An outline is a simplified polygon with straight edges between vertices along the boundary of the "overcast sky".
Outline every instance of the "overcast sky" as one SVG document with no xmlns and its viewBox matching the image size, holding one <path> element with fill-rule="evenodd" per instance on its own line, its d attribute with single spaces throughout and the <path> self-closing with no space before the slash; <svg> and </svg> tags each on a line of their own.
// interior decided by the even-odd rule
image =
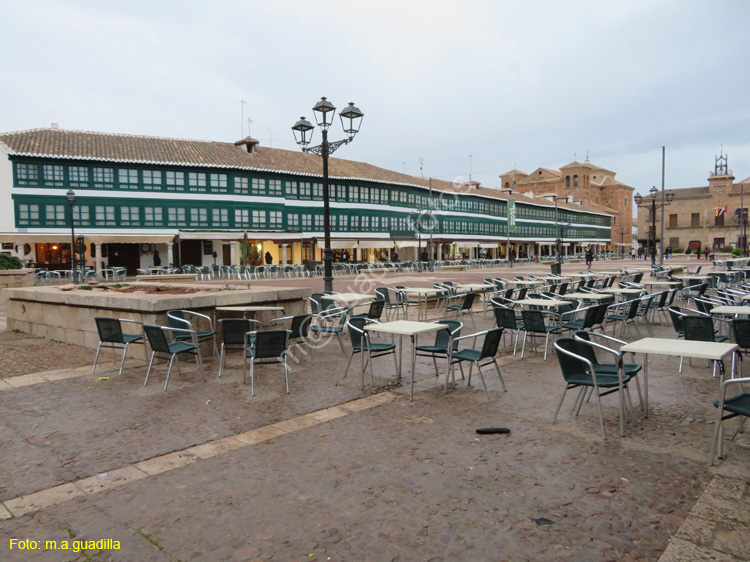
<svg viewBox="0 0 750 562">
<path fill-rule="evenodd" d="M 366 114 L 357 140 L 335 155 L 419 176 L 422 158 L 424 175 L 449 180 L 472 178 L 491 188 L 501 185 L 498 175 L 515 167 L 529 173 L 540 166 L 556 169 L 589 153 L 590 161 L 617 173 L 617 178 L 644 194 L 661 180 L 661 146 L 666 146 L 666 187 L 673 188 L 704 185 L 722 146 L 738 181 L 750 175 L 750 79 L 748 26 L 750 3 L 744 0 L 510 1 L 413 1 L 346 2 L 221 0 L 205 1 L 1 0 L 0 32 L 4 46 L 0 92 L 0 132 L 60 124 L 61 128 L 234 142 L 249 132 L 267 146 L 297 150 L 290 127 L 301 115 L 313 119 L 311 107 L 323 95 L 341 109 L 351 100 Z M 333 129 L 331 140 L 344 136 L 339 129 Z"/>
</svg>

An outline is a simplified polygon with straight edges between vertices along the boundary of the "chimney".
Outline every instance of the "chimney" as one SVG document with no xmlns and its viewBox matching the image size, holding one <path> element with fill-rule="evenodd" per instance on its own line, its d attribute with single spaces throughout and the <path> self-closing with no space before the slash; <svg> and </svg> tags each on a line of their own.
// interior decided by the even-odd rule
<svg viewBox="0 0 750 562">
<path fill-rule="evenodd" d="M 255 153 L 257 145 L 259 145 L 259 141 L 249 136 L 235 142 L 235 146 L 245 146 L 248 153 Z"/>
</svg>

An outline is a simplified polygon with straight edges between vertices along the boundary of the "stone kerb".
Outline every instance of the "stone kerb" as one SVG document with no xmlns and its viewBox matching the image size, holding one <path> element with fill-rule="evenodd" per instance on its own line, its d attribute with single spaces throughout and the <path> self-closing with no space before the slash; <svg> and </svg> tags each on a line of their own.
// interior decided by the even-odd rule
<svg viewBox="0 0 750 562">
<path fill-rule="evenodd" d="M 25 269 L 4 270 L 0 270 L 0 289 L 20 287 L 29 287 L 34 285 L 34 269 L 24 268 Z"/>
<path fill-rule="evenodd" d="M 146 324 L 167 325 L 166 311 L 176 309 L 186 309 L 213 317 L 217 306 L 259 305 L 284 307 L 286 315 L 304 313 L 311 290 L 306 288 L 272 289 L 237 289 L 216 291 L 216 285 L 202 289 L 212 292 L 185 294 L 124 293 L 84 290 L 62 291 L 57 287 L 39 287 L 15 289 L 8 289 L 7 322 L 9 329 L 15 329 L 35 335 L 94 349 L 100 343 L 94 318 L 98 316 L 113 317 L 138 321 Z M 263 313 L 255 317 L 267 323 L 274 315 Z M 132 356 L 143 358 L 143 349 L 138 347 L 132 350 Z M 125 332 L 132 332 L 133 326 L 125 326 Z M 192 284 L 190 288 L 200 288 Z"/>
</svg>

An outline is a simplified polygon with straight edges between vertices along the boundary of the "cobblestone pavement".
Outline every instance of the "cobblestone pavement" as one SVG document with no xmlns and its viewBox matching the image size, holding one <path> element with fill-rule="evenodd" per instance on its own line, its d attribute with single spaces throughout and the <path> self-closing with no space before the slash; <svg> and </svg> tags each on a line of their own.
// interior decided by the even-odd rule
<svg viewBox="0 0 750 562">
<path fill-rule="evenodd" d="M 677 375 L 677 360 L 651 356 L 650 415 L 618 436 L 616 397 L 603 398 L 607 441 L 601 439 L 595 402 L 585 403 L 578 418 L 571 411 L 573 396 L 567 398 L 556 425 L 549 424 L 563 387 L 555 355 L 543 362 L 540 353 L 528 353 L 524 360 L 505 353 L 499 361 L 509 391 L 503 393 L 496 375 L 485 368 L 489 398 L 474 372 L 471 388 L 458 377 L 456 388 L 443 395 L 443 378 L 435 379 L 431 361 L 419 360 L 415 401 L 408 402 L 408 385 L 397 385 L 391 358 L 375 358 L 376 388 L 361 390 L 357 361 L 344 379 L 346 360 L 336 342 L 292 367 L 290 395 L 284 394 L 282 369 L 274 365 L 257 369 L 255 398 L 242 382 L 241 357 L 234 353 L 224 376 L 218 380 L 216 359 L 208 359 L 203 375 L 188 362 L 163 393 L 164 365 L 144 387 L 145 364 L 131 359 L 121 378 L 107 354 L 94 375 L 89 374 L 94 350 L 36 344 L 36 339 L 6 332 L 0 336 L 0 345 L 34 346 L 26 367 L 20 358 L 5 376 L 44 371 L 0 382 L 0 559 L 15 560 L 192 560 L 446 560 L 498 561 L 591 560 L 745 560 L 748 547 L 747 515 L 750 475 L 750 445 L 744 436 L 727 442 L 728 458 L 711 469 L 706 464 L 715 411 L 711 405 L 717 384 L 702 360 Z M 120 540 L 120 550 L 94 545 L 81 552 L 45 550 L 45 540 L 72 541 Z M 11 538 L 41 540 L 39 551 L 9 550 Z M 478 427 L 509 427 L 510 435 L 476 435 Z M 657 335 L 671 338 L 671 328 L 656 327 Z M 477 329 L 490 326 L 477 313 Z M 737 423 L 729 422 L 726 435 L 730 437 Z"/>
</svg>

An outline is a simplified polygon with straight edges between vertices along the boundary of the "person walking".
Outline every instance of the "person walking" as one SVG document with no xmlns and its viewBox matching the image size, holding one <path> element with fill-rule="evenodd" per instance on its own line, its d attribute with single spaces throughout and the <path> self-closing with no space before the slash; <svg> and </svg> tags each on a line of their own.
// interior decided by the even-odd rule
<svg viewBox="0 0 750 562">
<path fill-rule="evenodd" d="M 269 251 L 268 250 L 265 254 L 265 261 L 267 265 L 271 265 L 273 261 L 272 255 L 271 255 Z"/>
<path fill-rule="evenodd" d="M 708 246 L 706 246 L 705 251 L 705 258 L 707 262 L 709 260 L 709 256 L 711 252 L 710 247 Z"/>
<path fill-rule="evenodd" d="M 590 272 L 593 259 L 593 252 L 591 248 L 590 247 L 586 250 L 585 255 L 585 261 L 588 269 Z"/>
</svg>

